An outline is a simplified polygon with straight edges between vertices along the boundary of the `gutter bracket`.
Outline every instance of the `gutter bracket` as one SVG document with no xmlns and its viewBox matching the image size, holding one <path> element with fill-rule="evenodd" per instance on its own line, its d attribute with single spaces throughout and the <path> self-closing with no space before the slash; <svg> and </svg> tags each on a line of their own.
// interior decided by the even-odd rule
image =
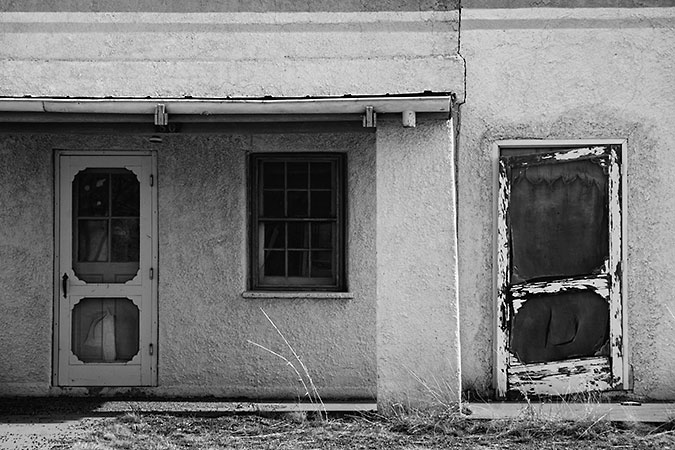
<svg viewBox="0 0 675 450">
<path fill-rule="evenodd" d="M 402 123 L 403 127 L 409 128 L 413 128 L 416 127 L 416 113 L 417 112 L 408 110 L 402 112 Z"/>
<path fill-rule="evenodd" d="M 157 104 L 155 108 L 154 121 L 154 125 L 159 126 L 168 126 L 168 113 L 166 112 L 166 108 L 164 104 Z"/>
<path fill-rule="evenodd" d="M 366 128 L 375 128 L 376 126 L 376 113 L 373 106 L 366 106 L 365 110 L 365 114 L 363 116 L 363 127 Z"/>
</svg>

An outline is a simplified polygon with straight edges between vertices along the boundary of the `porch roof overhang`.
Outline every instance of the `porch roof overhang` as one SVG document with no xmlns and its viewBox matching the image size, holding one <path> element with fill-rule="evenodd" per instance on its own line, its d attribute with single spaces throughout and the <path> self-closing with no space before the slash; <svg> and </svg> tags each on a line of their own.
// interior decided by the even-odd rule
<svg viewBox="0 0 675 450">
<path fill-rule="evenodd" d="M 415 94 L 326 97 L 278 98 L 269 97 L 257 98 L 151 98 L 107 97 L 103 98 L 43 97 L 0 97 L 0 122 L 35 122 L 90 121 L 114 122 L 118 121 L 143 122 L 151 121 L 156 125 L 166 125 L 170 121 L 204 122 L 315 121 L 363 121 L 364 126 L 374 126 L 375 114 L 402 114 L 403 125 L 414 126 L 415 114 L 419 113 L 448 120 L 454 98 L 453 94 L 425 92 Z"/>
</svg>

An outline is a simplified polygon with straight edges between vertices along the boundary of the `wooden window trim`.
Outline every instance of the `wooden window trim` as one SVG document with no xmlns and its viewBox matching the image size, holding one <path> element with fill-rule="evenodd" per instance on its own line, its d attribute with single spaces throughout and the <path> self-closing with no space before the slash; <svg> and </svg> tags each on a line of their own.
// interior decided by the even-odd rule
<svg viewBox="0 0 675 450">
<path fill-rule="evenodd" d="M 249 160 L 249 244 L 249 289 L 253 292 L 344 292 L 346 288 L 345 269 L 346 249 L 345 245 L 346 183 L 346 159 L 344 154 L 334 153 L 253 153 Z M 332 189 L 335 193 L 335 217 L 315 218 L 268 218 L 260 214 L 262 192 L 260 167 L 262 162 L 332 162 L 335 166 L 335 185 Z M 333 249 L 333 277 L 313 277 L 261 276 L 261 263 L 264 251 L 260 235 L 260 221 L 271 220 L 287 223 L 296 222 L 310 222 L 317 221 L 334 223 Z M 286 245 L 283 250 L 289 251 Z M 312 252 L 311 247 L 307 251 Z"/>
</svg>

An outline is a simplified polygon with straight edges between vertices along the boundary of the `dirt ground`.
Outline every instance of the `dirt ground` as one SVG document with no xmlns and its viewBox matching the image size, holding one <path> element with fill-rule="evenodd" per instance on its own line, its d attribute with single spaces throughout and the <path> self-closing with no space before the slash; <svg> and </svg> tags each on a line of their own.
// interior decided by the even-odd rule
<svg viewBox="0 0 675 450">
<path fill-rule="evenodd" d="M 129 403 L 118 402 L 127 410 L 114 409 L 95 399 L 73 399 L 68 401 L 49 399 L 25 400 L 0 400 L 0 449 L 50 449 L 101 450 L 125 449 L 144 450 L 169 449 L 366 449 L 379 450 L 464 449 L 646 449 L 675 450 L 675 422 L 655 424 L 632 422 L 611 422 L 590 417 L 579 420 L 566 420 L 539 413 L 496 420 L 480 420 L 450 412 L 421 413 L 401 413 L 386 417 L 370 413 L 343 413 L 321 418 L 314 413 L 297 412 L 257 414 L 229 413 L 202 411 L 198 414 L 182 410 L 165 413 L 151 413 L 129 408 Z"/>
<path fill-rule="evenodd" d="M 411 450 L 430 449 L 587 449 L 648 449 L 675 450 L 675 434 L 661 425 L 551 421 L 529 418 L 521 420 L 483 421 L 459 419 L 455 417 L 421 416 L 389 418 L 369 416 L 331 418 L 320 420 L 297 413 L 275 415 L 267 417 L 256 415 L 233 415 L 217 417 L 185 417 L 129 414 L 96 422 L 75 440 L 72 448 L 77 450 L 140 449 L 335 449 Z"/>
</svg>

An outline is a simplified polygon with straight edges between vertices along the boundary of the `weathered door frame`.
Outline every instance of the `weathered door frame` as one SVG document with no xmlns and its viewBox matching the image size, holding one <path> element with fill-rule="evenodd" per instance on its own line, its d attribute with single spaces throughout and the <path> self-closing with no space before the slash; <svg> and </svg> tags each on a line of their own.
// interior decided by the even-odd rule
<svg viewBox="0 0 675 450">
<path fill-rule="evenodd" d="M 503 150 L 517 148 L 550 148 L 552 152 L 557 149 L 615 145 L 620 146 L 620 177 L 618 181 L 621 210 L 621 236 L 609 236 L 616 241 L 612 244 L 621 246 L 620 268 L 626 268 L 626 174 L 626 140 L 614 139 L 587 139 L 585 140 L 506 140 L 496 141 L 493 145 L 492 159 L 493 163 L 493 194 L 494 201 L 493 218 L 494 280 L 493 285 L 494 319 L 493 330 L 495 330 L 493 368 L 493 379 L 497 397 L 501 398 L 505 397 L 508 389 L 508 380 L 509 352 L 507 348 L 508 336 L 502 324 L 507 320 L 507 312 L 501 308 L 501 286 L 505 281 L 504 266 L 504 253 L 499 249 L 505 245 L 500 236 L 504 235 L 504 230 L 500 230 L 500 211 L 507 200 L 500 188 L 500 156 Z M 633 386 L 630 377 L 626 338 L 627 323 L 626 304 L 627 293 L 626 288 L 626 278 L 624 274 L 619 281 L 620 296 L 619 302 L 621 330 L 620 340 L 614 347 L 611 357 L 611 367 L 614 380 L 613 389 L 628 390 Z M 618 312 L 610 310 L 610 315 Z M 564 366 L 561 370 L 567 370 Z M 551 392 L 541 392 L 546 394 Z"/>
<path fill-rule="evenodd" d="M 133 150 L 129 151 L 107 150 L 69 150 L 55 149 L 54 154 L 54 252 L 54 277 L 53 290 L 54 294 L 53 311 L 52 383 L 53 386 L 63 386 L 68 385 L 59 380 L 60 318 L 61 296 L 62 292 L 60 267 L 61 251 L 60 245 L 61 221 L 60 215 L 61 207 L 61 191 L 60 184 L 62 175 L 60 165 L 61 156 L 79 156 L 86 157 L 109 156 L 117 157 L 132 156 L 145 156 L 150 158 L 150 179 L 140 181 L 150 183 L 150 193 L 151 209 L 150 214 L 152 235 L 150 264 L 152 269 L 150 305 L 151 311 L 150 330 L 148 330 L 149 339 L 153 346 L 153 354 L 150 359 L 150 375 L 145 377 L 142 386 L 157 386 L 157 355 L 158 325 L 158 278 L 157 274 L 158 262 L 158 199 L 156 183 L 157 163 L 157 156 L 155 151 L 149 151 Z"/>
</svg>

